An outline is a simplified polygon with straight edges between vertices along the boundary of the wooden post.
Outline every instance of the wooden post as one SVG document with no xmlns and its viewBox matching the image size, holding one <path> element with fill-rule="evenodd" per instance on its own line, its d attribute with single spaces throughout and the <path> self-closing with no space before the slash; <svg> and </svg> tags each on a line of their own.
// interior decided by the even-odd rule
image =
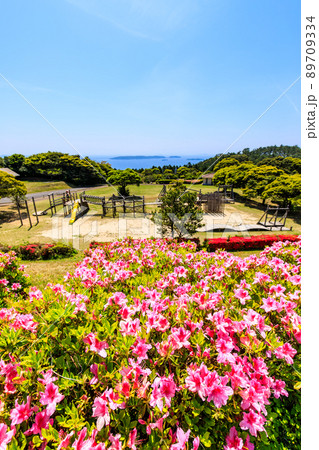
<svg viewBox="0 0 319 450">
<path fill-rule="evenodd" d="M 23 226 L 23 222 L 20 208 L 19 203 L 19 199 L 17 202 L 17 207 L 20 220 L 21 224 L 21 226 Z"/>
<path fill-rule="evenodd" d="M 135 201 L 133 196 L 133 209 L 134 219 L 135 217 Z"/>
<path fill-rule="evenodd" d="M 36 204 L 33 196 L 32 198 L 33 204 L 36 217 L 37 223 L 38 225 L 39 221 L 37 211 Z"/>
<path fill-rule="evenodd" d="M 25 199 L 26 210 L 27 208 L 27 213 L 30 225 L 30 228 L 32 228 L 32 223 L 29 210 L 28 205 L 27 199 L 26 201 Z"/>
<path fill-rule="evenodd" d="M 126 214 L 126 210 L 125 199 L 123 199 L 123 210 L 124 216 Z"/>
<path fill-rule="evenodd" d="M 277 210 L 275 212 L 275 217 L 274 226 L 276 226 L 277 217 L 278 213 L 278 207 Z"/>
<path fill-rule="evenodd" d="M 49 199 L 51 214 L 51 218 L 53 216 L 52 205 L 51 198 L 51 194 L 48 195 Z"/>
<path fill-rule="evenodd" d="M 145 200 L 143 195 L 143 200 L 142 209 L 144 215 L 145 213 Z"/>
<path fill-rule="evenodd" d="M 51 196 L 52 195 L 53 204 L 55 215 L 56 213 L 56 209 L 54 195 L 52 192 Z"/>
<path fill-rule="evenodd" d="M 112 204 L 113 214 L 113 218 L 115 218 L 116 214 L 116 205 L 114 197 L 114 194 L 112 197 Z"/>
</svg>

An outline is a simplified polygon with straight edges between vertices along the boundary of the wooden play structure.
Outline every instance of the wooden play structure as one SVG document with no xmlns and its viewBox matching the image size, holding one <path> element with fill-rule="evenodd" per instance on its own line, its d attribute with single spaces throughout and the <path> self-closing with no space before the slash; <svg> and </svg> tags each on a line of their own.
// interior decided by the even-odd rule
<svg viewBox="0 0 319 450">
<path fill-rule="evenodd" d="M 202 208 L 205 213 L 216 214 L 224 214 L 224 205 L 225 203 L 222 194 L 218 192 L 214 192 L 203 194 L 202 195 L 201 190 L 199 193 L 197 202 Z"/>
<path fill-rule="evenodd" d="M 223 198 L 225 203 L 234 203 L 234 198 L 233 185 L 229 184 L 230 185 L 218 185 L 218 190 L 217 192 L 222 194 Z"/>
<path fill-rule="evenodd" d="M 84 190 L 82 193 L 66 191 L 61 194 L 55 194 L 53 193 L 48 195 L 49 202 L 49 206 L 45 209 L 41 211 L 37 209 L 35 199 L 31 198 L 34 212 L 31 215 L 29 204 L 30 200 L 25 200 L 24 204 L 30 228 L 34 225 L 31 216 L 36 216 L 36 224 L 39 224 L 39 217 L 45 215 L 50 211 L 52 216 L 57 213 L 58 209 L 63 207 L 63 217 L 70 217 L 69 223 L 72 224 L 79 218 L 86 214 L 90 209 L 89 204 L 101 206 L 102 217 L 108 216 L 115 218 L 118 213 L 127 214 L 133 214 L 134 218 L 136 213 L 145 214 L 145 200 L 144 196 L 136 196 L 134 195 L 125 197 L 113 195 L 107 199 L 103 196 L 97 196 L 86 194 Z M 23 220 L 21 206 L 17 206 L 21 226 L 23 226 Z"/>
<path fill-rule="evenodd" d="M 192 191 L 190 192 L 196 192 L 197 196 L 197 205 L 202 208 L 205 213 L 214 214 L 224 214 L 224 203 L 225 203 L 223 194 L 220 192 L 212 192 L 203 194 L 200 189 L 199 191 L 194 189 L 188 188 L 186 192 Z M 157 200 L 157 204 L 161 204 L 162 197 L 166 194 L 167 190 L 166 184 L 164 185 L 161 191 L 158 196 Z"/>
<path fill-rule="evenodd" d="M 258 224 L 262 225 L 268 229 L 272 230 L 272 228 L 278 229 L 281 230 L 285 227 L 287 216 L 289 209 L 289 207 L 280 207 L 278 206 L 272 207 L 268 205 L 267 204 L 267 208 L 261 217 L 258 222 Z"/>
<path fill-rule="evenodd" d="M 32 201 L 25 199 L 24 204 L 29 224 L 31 229 L 33 226 L 29 205 L 29 201 L 32 206 L 33 203 L 33 211 L 32 216 L 36 216 L 36 221 L 35 225 L 39 224 L 39 216 L 47 215 L 49 210 L 51 213 L 51 217 L 57 213 L 57 208 L 63 206 L 63 213 L 64 217 L 70 216 L 71 218 L 73 207 L 75 211 L 74 219 L 72 223 L 80 217 L 87 213 L 89 207 L 87 203 L 81 199 L 82 195 L 85 195 L 85 190 L 81 195 L 76 192 L 66 191 L 61 194 L 55 194 L 53 193 L 48 195 L 49 205 L 46 209 L 42 210 L 38 210 L 36 206 L 36 202 L 34 197 L 31 198 Z M 23 219 L 22 215 L 21 206 L 17 205 L 18 212 L 20 221 L 23 227 Z M 80 207 L 74 208 L 75 202 Z"/>
<path fill-rule="evenodd" d="M 146 205 L 144 196 L 137 196 L 133 195 L 125 197 L 112 195 L 108 200 L 105 205 L 105 209 L 106 213 L 110 211 L 113 217 L 116 217 L 117 212 L 125 214 L 128 213 L 133 213 L 134 217 L 136 213 L 140 213 L 145 214 L 145 205 Z"/>
</svg>

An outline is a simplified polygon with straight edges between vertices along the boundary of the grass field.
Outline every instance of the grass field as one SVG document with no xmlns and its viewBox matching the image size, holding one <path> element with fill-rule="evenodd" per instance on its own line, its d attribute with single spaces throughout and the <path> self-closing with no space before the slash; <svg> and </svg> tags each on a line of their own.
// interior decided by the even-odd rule
<svg viewBox="0 0 319 450">
<path fill-rule="evenodd" d="M 73 186 L 63 181 L 23 181 L 27 189 L 27 193 L 30 194 L 36 193 L 44 191 L 52 191 L 65 189 L 66 190 L 71 189 Z"/>
<path fill-rule="evenodd" d="M 42 261 L 25 261 L 21 262 L 26 266 L 25 272 L 30 276 L 30 280 L 33 286 L 38 286 L 41 290 L 49 283 L 63 283 L 64 277 L 67 272 L 73 272 L 75 268 L 77 262 L 84 258 L 83 252 L 79 252 L 79 253 L 71 258 L 60 259 L 56 260 Z"/>
</svg>

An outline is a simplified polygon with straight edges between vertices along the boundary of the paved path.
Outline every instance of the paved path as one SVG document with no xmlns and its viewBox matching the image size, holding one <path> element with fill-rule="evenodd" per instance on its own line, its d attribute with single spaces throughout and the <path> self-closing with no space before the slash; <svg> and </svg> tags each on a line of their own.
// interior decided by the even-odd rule
<svg viewBox="0 0 319 450">
<path fill-rule="evenodd" d="M 52 193 L 57 195 L 66 192 L 66 189 L 62 189 L 60 190 L 55 190 L 45 191 L 28 194 L 26 196 L 27 199 L 31 199 L 33 197 L 36 199 L 42 198 L 47 196 Z M 87 190 L 95 189 L 99 188 L 108 187 L 110 185 L 107 184 L 103 185 L 87 187 L 81 187 L 70 189 L 68 189 L 72 192 Z M 0 205 L 10 204 L 14 202 L 8 197 L 3 197 L 5 198 L 0 199 Z"/>
</svg>

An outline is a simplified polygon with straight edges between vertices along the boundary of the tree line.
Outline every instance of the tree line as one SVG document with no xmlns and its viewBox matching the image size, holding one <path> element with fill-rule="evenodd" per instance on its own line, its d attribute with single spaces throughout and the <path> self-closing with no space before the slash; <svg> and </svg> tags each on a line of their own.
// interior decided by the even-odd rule
<svg viewBox="0 0 319 450">
<path fill-rule="evenodd" d="M 214 173 L 213 184 L 216 186 L 220 184 L 231 184 L 236 188 L 241 188 L 244 196 L 248 198 L 262 197 L 264 203 L 268 198 L 274 202 L 293 205 L 300 205 L 301 175 L 301 149 L 297 146 L 281 146 L 262 147 L 252 150 L 247 148 L 237 153 L 220 154 L 201 162 L 193 164 L 189 163 L 185 166 L 174 166 L 168 165 L 136 170 L 129 169 L 121 170 L 113 169 L 110 164 L 97 162 L 87 157 L 83 158 L 77 155 L 71 155 L 59 152 L 47 152 L 33 155 L 26 157 L 20 153 L 0 158 L 0 167 L 6 167 L 18 173 L 21 180 L 35 179 L 48 180 L 61 180 L 75 186 L 94 186 L 108 183 L 119 186 L 119 193 L 123 195 L 129 195 L 128 185 L 134 184 L 147 183 L 169 184 L 178 180 L 197 180 L 201 183 L 203 173 L 208 171 Z M 18 197 L 23 195 L 24 190 L 22 185 L 16 180 L 9 179 L 3 173 L 0 184 L 0 196 L 11 196 L 16 182 Z"/>
</svg>

